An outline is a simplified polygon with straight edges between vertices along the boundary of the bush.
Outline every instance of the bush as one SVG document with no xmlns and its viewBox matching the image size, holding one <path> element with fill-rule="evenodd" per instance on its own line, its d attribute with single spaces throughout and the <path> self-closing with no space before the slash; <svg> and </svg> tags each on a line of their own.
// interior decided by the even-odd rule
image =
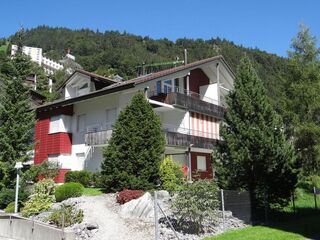
<svg viewBox="0 0 320 240">
<path fill-rule="evenodd" d="M 123 204 L 130 201 L 134 199 L 136 199 L 142 196 L 144 192 L 145 191 L 139 190 L 134 190 L 124 189 L 118 193 L 116 198 L 117 202 L 118 203 Z"/>
<path fill-rule="evenodd" d="M 172 206 L 174 215 L 178 216 L 178 225 L 181 229 L 190 231 L 192 230 L 196 233 L 201 233 L 203 230 L 203 221 L 206 219 L 210 219 L 214 220 L 216 216 L 216 211 L 219 207 L 218 192 L 218 187 L 215 181 L 209 180 L 198 180 L 190 184 L 184 185 L 183 189 L 181 190 L 173 200 Z M 192 223 L 193 229 L 189 228 L 191 224 L 186 224 L 187 222 Z"/>
<path fill-rule="evenodd" d="M 102 172 L 94 172 L 96 173 L 92 173 L 90 183 L 91 181 L 91 185 L 96 188 L 102 188 L 104 187 L 103 176 L 101 173 Z"/>
<path fill-rule="evenodd" d="M 59 171 L 60 167 L 57 163 L 51 162 L 50 162 L 46 160 L 40 164 L 31 166 L 31 168 L 24 172 L 22 176 L 22 182 L 36 182 L 41 179 L 52 179 L 57 176 Z"/>
<path fill-rule="evenodd" d="M 66 183 L 56 188 L 55 195 L 57 202 L 60 202 L 66 199 L 74 197 L 78 197 L 82 195 L 84 190 L 84 188 L 82 184 L 74 182 L 68 182 L 70 183 Z"/>
<path fill-rule="evenodd" d="M 15 203 L 16 202 L 10 202 L 5 209 L 4 208 L 5 213 L 14 213 Z"/>
<path fill-rule="evenodd" d="M 91 183 L 91 181 L 92 173 L 88 171 L 84 170 L 80 171 L 71 171 L 66 173 L 65 176 L 65 182 L 76 182 L 81 184 L 85 187 L 90 187 Z"/>
<path fill-rule="evenodd" d="M 29 217 L 29 216 L 48 210 L 52 205 L 52 204 L 55 200 L 54 193 L 55 189 L 55 185 L 53 180 L 51 179 L 44 179 L 35 184 L 33 190 L 33 195 L 31 195 L 29 200 L 25 203 L 25 205 L 22 210 L 23 217 L 24 216 Z"/>
<path fill-rule="evenodd" d="M 160 167 L 159 174 L 162 186 L 162 188 L 168 191 L 174 191 L 178 190 L 182 186 L 184 179 L 183 171 L 182 170 L 180 165 L 175 162 L 174 161 L 171 157 L 167 157 L 161 162 Z"/>
<path fill-rule="evenodd" d="M 14 201 L 15 199 L 15 190 L 13 189 L 7 189 L 5 188 L 0 191 L 0 208 L 2 209 L 6 207 L 9 203 Z"/>
<path fill-rule="evenodd" d="M 84 213 L 83 215 L 83 210 L 77 210 L 74 206 L 68 205 L 63 204 L 60 208 L 53 211 L 53 212 L 48 218 L 49 221 L 59 227 L 63 227 L 61 226 L 67 227 L 73 225 L 77 223 L 81 223 L 83 221 Z"/>
<path fill-rule="evenodd" d="M 313 190 L 313 187 L 317 187 L 315 188 L 320 189 L 320 176 L 314 175 L 306 177 L 298 182 L 297 187 L 300 188 L 301 188 L 309 192 Z"/>
</svg>

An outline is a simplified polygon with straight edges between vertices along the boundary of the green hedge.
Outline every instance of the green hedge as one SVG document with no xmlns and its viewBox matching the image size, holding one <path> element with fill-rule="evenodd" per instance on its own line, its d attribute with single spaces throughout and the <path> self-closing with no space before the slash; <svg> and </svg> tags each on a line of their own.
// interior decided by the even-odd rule
<svg viewBox="0 0 320 240">
<path fill-rule="evenodd" d="M 70 183 L 66 183 L 56 188 L 55 195 L 57 203 L 58 202 L 60 202 L 66 199 L 74 197 L 78 197 L 82 195 L 84 190 L 84 188 L 82 184 L 74 182 L 68 182 Z"/>
<path fill-rule="evenodd" d="M 65 182 L 76 182 L 81 184 L 85 187 L 90 187 L 91 183 L 92 173 L 88 171 L 84 170 L 80 171 L 71 171 L 66 173 L 65 176 Z"/>
</svg>

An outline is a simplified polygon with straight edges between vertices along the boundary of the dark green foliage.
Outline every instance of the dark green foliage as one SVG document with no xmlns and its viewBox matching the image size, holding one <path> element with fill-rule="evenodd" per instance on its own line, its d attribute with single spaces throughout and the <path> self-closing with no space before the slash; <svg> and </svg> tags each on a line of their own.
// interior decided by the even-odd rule
<svg viewBox="0 0 320 240">
<path fill-rule="evenodd" d="M 15 189 L 11 189 L 3 188 L 0 192 L 0 209 L 2 209 L 6 207 L 9 203 L 15 200 Z M 28 194 L 24 189 L 20 189 L 19 194 L 19 202 L 23 202 L 28 198 Z"/>
<path fill-rule="evenodd" d="M 198 180 L 190 184 L 183 185 L 183 187 L 176 195 L 173 200 L 173 205 L 172 205 L 174 214 L 178 217 L 178 227 L 182 230 L 190 232 L 199 233 L 203 232 L 203 222 L 206 220 L 214 220 L 219 216 L 216 216 L 216 212 L 219 208 L 218 191 L 219 190 L 216 182 L 212 180 Z"/>
<path fill-rule="evenodd" d="M 266 96 L 265 90 L 261 82 L 248 58 L 244 57 L 239 66 L 234 84 L 234 91 L 231 92 L 227 100 L 229 108 L 225 115 L 225 119 L 226 125 L 223 125 L 220 132 L 226 143 L 219 145 L 217 158 L 214 164 L 219 181 L 222 187 L 228 189 L 245 189 L 251 191 L 251 199 L 254 207 L 262 206 L 265 196 L 270 204 L 274 204 L 285 205 L 288 201 L 296 183 L 296 177 L 295 164 L 296 158 L 291 144 L 287 142 L 284 135 L 282 119 L 272 108 Z"/>
<path fill-rule="evenodd" d="M 65 178 L 65 182 L 76 182 L 80 183 L 85 187 L 90 187 L 91 183 L 91 181 L 92 173 L 88 171 L 84 170 L 80 171 L 70 171 L 66 173 Z"/>
<path fill-rule="evenodd" d="M 23 85 L 23 81 L 27 75 L 30 62 L 22 54 L 18 54 L 12 59 L 6 58 L 0 61 L 0 80 L 3 84 L 0 90 L 0 141 L 0 179 L 1 183 L 8 187 L 13 186 L 15 182 L 11 180 L 14 179 L 15 171 L 13 167 L 17 161 L 25 162 L 28 158 L 27 151 L 32 148 L 34 117 L 34 113 L 30 109 L 29 89 Z"/>
<path fill-rule="evenodd" d="M 159 118 L 154 112 L 150 104 L 145 99 L 143 93 L 136 93 L 133 97 L 131 102 L 120 114 L 118 119 L 114 125 L 114 130 L 108 146 L 103 151 L 104 160 L 101 167 L 101 172 L 104 178 L 105 188 L 110 191 L 118 191 L 124 188 L 133 189 L 150 189 L 156 187 L 159 177 L 159 167 L 164 151 L 164 136 L 161 129 L 161 123 Z"/>
<path fill-rule="evenodd" d="M 102 188 L 104 187 L 103 178 L 103 174 L 102 176 L 101 172 L 94 172 L 96 173 L 92 173 L 91 178 L 91 185 L 96 188 Z"/>
<path fill-rule="evenodd" d="M 15 200 L 15 190 L 13 189 L 7 189 L 5 188 L 0 191 L 0 209 L 2 209 L 6 207 L 9 203 Z"/>
<path fill-rule="evenodd" d="M 53 28 L 46 26 L 40 26 L 26 31 L 23 38 L 25 44 L 29 46 L 37 46 L 42 47 L 47 56 L 55 60 L 60 60 L 66 53 L 66 49 L 70 48 L 80 64 L 88 71 L 96 71 L 101 74 L 110 76 L 118 74 L 126 79 L 136 77 L 137 71 L 136 66 L 140 65 L 144 62 L 148 64 L 153 63 L 172 61 L 178 57 L 183 60 L 183 49 L 188 48 L 188 61 L 191 62 L 220 54 L 224 56 L 233 69 L 238 65 L 240 57 L 245 52 L 252 61 L 260 76 L 263 80 L 268 94 L 275 105 L 279 106 L 279 101 L 285 88 L 283 76 L 286 75 L 287 60 L 274 54 L 269 54 L 256 48 L 251 49 L 235 45 L 233 42 L 218 38 L 206 40 L 198 39 L 178 39 L 174 42 L 165 38 L 157 40 L 149 38 L 126 33 L 121 33 L 116 31 L 96 32 L 88 29 L 72 30 L 65 28 Z M 9 39 L 15 44 L 18 40 L 18 35 L 16 34 Z M 58 78 L 56 81 L 63 78 Z"/>
<path fill-rule="evenodd" d="M 316 45 L 316 41 L 315 37 L 311 36 L 308 28 L 302 25 L 298 34 L 292 41 L 292 51 L 289 52 L 290 60 L 288 67 L 289 73 L 287 80 L 288 86 L 285 91 L 286 95 L 286 105 L 288 124 L 291 128 L 290 137 L 294 139 L 295 147 L 298 153 L 299 167 L 301 167 L 301 177 L 302 177 L 314 174 L 320 175 L 320 128 L 319 124 L 320 110 L 320 75 L 319 50 Z"/>
<path fill-rule="evenodd" d="M 73 225 L 77 223 L 81 223 L 83 220 L 84 215 L 82 209 L 78 210 L 73 206 L 71 205 L 67 205 L 63 204 L 59 209 L 54 210 L 50 216 L 48 217 L 48 221 L 49 221 L 59 227 L 68 227 Z"/>
<path fill-rule="evenodd" d="M 73 182 L 68 182 L 70 183 L 66 183 L 57 187 L 55 193 L 56 201 L 59 202 L 60 202 L 69 198 L 75 197 L 79 197 L 83 194 L 84 188 L 82 184 Z"/>
</svg>

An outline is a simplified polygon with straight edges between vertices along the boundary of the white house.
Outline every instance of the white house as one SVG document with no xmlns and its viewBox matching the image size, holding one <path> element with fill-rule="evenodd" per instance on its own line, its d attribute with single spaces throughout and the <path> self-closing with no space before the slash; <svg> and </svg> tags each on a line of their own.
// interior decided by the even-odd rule
<svg viewBox="0 0 320 240">
<path fill-rule="evenodd" d="M 173 157 L 173 159 L 188 169 L 188 175 L 190 179 L 196 176 L 203 178 L 210 178 L 213 174 L 211 163 L 211 153 L 218 141 L 220 141 L 219 128 L 226 109 L 224 102 L 225 97 L 229 90 L 233 88 L 234 74 L 222 56 L 217 56 L 181 66 L 150 74 L 126 81 L 117 81 L 81 70 L 76 70 L 62 86 L 65 98 L 60 100 L 40 106 L 36 109 L 37 119 L 35 130 L 35 165 L 47 160 L 60 162 L 62 168 L 56 182 L 63 182 L 65 172 L 72 170 L 79 170 L 86 169 L 92 171 L 99 171 L 102 160 L 102 148 L 107 145 L 112 133 L 112 126 L 121 110 L 129 103 L 133 95 L 138 91 L 143 91 L 154 110 L 160 117 L 166 140 L 165 154 Z"/>
</svg>

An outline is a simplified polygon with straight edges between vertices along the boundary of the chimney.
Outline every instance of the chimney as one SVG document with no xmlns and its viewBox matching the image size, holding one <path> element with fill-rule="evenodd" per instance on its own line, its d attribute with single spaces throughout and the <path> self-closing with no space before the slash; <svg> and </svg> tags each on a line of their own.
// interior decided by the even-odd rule
<svg viewBox="0 0 320 240">
<path fill-rule="evenodd" d="M 187 49 L 184 49 L 184 65 L 187 65 Z"/>
</svg>

